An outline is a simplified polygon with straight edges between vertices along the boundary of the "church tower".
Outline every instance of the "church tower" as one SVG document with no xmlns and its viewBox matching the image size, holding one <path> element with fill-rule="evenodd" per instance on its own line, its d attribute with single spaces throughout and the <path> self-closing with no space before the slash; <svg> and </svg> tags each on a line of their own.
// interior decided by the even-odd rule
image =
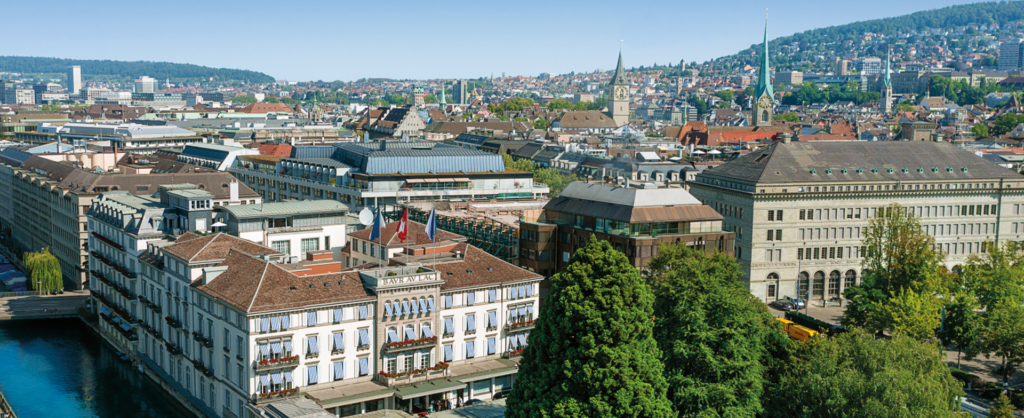
<svg viewBox="0 0 1024 418">
<path fill-rule="evenodd" d="M 769 66 L 769 56 L 767 40 L 767 20 L 766 18 L 764 40 L 764 48 L 759 72 L 759 76 L 757 84 L 755 88 L 755 97 L 756 99 L 753 110 L 753 115 L 754 125 L 760 127 L 770 127 L 772 124 L 774 101 L 774 95 Z"/>
<path fill-rule="evenodd" d="M 881 92 L 881 109 L 882 113 L 887 115 L 892 113 L 893 98 L 891 78 L 891 68 L 890 64 L 891 58 L 891 49 L 887 54 L 886 66 L 884 75 L 882 91 Z"/>
<path fill-rule="evenodd" d="M 617 67 L 609 84 L 610 97 L 609 106 L 609 115 L 615 122 L 617 126 L 623 126 L 627 124 L 629 120 L 629 93 L 630 91 L 629 84 L 625 78 L 621 52 L 620 50 Z"/>
</svg>

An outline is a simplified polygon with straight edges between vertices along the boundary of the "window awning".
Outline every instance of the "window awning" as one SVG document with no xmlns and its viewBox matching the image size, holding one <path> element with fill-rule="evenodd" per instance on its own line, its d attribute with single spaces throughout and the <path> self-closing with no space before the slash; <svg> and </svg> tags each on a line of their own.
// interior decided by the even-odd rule
<svg viewBox="0 0 1024 418">
<path fill-rule="evenodd" d="M 387 331 L 388 341 L 390 343 L 399 341 L 399 338 L 397 332 L 392 330 L 388 330 L 390 331 Z"/>
<path fill-rule="evenodd" d="M 271 342 L 270 345 L 271 351 L 275 354 L 280 354 L 282 351 L 282 343 L 280 342 Z"/>
<path fill-rule="evenodd" d="M 433 380 L 428 383 L 423 383 L 412 386 L 407 386 L 397 390 L 396 395 L 403 400 L 416 398 L 440 393 L 444 393 L 466 387 L 466 383 L 455 381 L 450 382 L 442 379 Z"/>
<path fill-rule="evenodd" d="M 408 184 L 412 184 L 423 183 L 424 181 L 424 179 L 406 179 L 406 183 Z"/>
<path fill-rule="evenodd" d="M 423 338 L 432 338 L 433 334 L 430 326 L 426 325 L 422 327 Z"/>
<path fill-rule="evenodd" d="M 458 178 L 454 178 L 453 181 L 458 182 L 467 182 L 472 181 L 467 177 L 456 177 Z"/>
<path fill-rule="evenodd" d="M 286 340 L 282 342 L 284 343 L 283 344 L 285 351 L 292 352 L 293 350 L 291 340 Z"/>
<path fill-rule="evenodd" d="M 416 338 L 414 329 L 410 328 L 409 328 L 405 330 L 405 339 L 408 341 L 415 340 Z"/>
<path fill-rule="evenodd" d="M 440 182 L 454 182 L 457 181 L 453 178 L 438 178 L 437 181 Z"/>
<path fill-rule="evenodd" d="M 434 178 L 426 178 L 428 179 L 423 179 L 423 182 L 426 183 L 437 183 L 438 181 L 438 179 Z"/>
</svg>

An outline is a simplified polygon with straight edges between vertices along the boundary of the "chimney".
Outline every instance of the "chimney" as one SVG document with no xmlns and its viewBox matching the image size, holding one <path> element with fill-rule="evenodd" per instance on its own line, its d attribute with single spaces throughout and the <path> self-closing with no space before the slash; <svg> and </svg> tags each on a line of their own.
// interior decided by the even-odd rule
<svg viewBox="0 0 1024 418">
<path fill-rule="evenodd" d="M 380 142 L 380 148 L 378 148 L 382 151 L 386 151 L 387 147 L 386 148 L 387 141 L 384 139 L 383 138 Z"/>
<path fill-rule="evenodd" d="M 212 266 L 210 267 L 203 268 L 202 273 L 202 282 L 204 285 L 208 284 L 225 271 L 230 267 L 226 266 Z"/>
<path fill-rule="evenodd" d="M 370 136 L 368 132 L 364 132 L 364 143 L 370 143 Z"/>
<path fill-rule="evenodd" d="M 788 144 L 791 142 L 793 133 L 789 132 L 786 132 L 782 134 L 782 141 L 784 144 Z"/>
<path fill-rule="evenodd" d="M 239 184 L 236 179 L 232 179 L 229 185 L 229 201 L 232 203 L 239 201 Z"/>
</svg>

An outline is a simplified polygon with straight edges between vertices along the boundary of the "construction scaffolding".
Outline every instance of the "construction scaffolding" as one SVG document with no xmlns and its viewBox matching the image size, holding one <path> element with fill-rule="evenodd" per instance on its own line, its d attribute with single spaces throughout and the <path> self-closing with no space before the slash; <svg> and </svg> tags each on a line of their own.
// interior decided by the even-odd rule
<svg viewBox="0 0 1024 418">
<path fill-rule="evenodd" d="M 519 232 L 517 228 L 489 220 L 476 220 L 437 214 L 437 228 L 449 232 L 464 236 L 468 239 L 468 243 L 481 249 L 488 253 L 514 265 L 518 265 L 519 251 Z M 409 206 L 409 220 L 425 224 L 429 216 L 429 212 Z M 385 213 L 385 217 L 391 221 L 400 219 L 403 207 L 397 210 Z"/>
</svg>

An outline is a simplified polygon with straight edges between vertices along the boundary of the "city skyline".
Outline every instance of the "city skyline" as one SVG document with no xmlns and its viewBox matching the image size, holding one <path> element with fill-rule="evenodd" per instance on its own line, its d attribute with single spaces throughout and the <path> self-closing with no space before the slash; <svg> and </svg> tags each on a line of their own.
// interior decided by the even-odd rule
<svg viewBox="0 0 1024 418">
<path fill-rule="evenodd" d="M 228 2 L 214 4 L 185 1 L 180 8 L 205 11 L 206 18 L 181 19 L 169 17 L 170 10 L 155 5 L 118 2 L 100 11 L 86 4 L 66 3 L 51 23 L 57 26 L 74 27 L 84 21 L 120 20 L 120 49 L 111 49 L 107 31 L 80 33 L 72 43 L 61 31 L 37 32 L 8 47 L 7 55 L 134 61 L 163 61 L 259 71 L 280 79 L 299 81 L 347 81 L 371 77 L 406 79 L 471 78 L 506 75 L 534 76 L 545 71 L 554 74 L 612 69 L 621 43 L 626 67 L 655 64 L 678 64 L 680 60 L 703 62 L 742 50 L 761 41 L 765 6 L 769 15 L 768 39 L 774 39 L 811 29 L 894 16 L 970 2 L 959 0 L 942 0 L 922 8 L 920 3 L 868 1 L 860 7 L 837 14 L 822 14 L 807 0 L 772 9 L 774 2 L 743 1 L 730 4 L 701 4 L 690 7 L 657 2 L 621 10 L 610 2 L 552 5 L 536 2 L 521 3 L 511 10 L 465 2 L 451 4 L 444 10 L 410 3 L 388 20 L 368 18 L 376 12 L 363 4 L 343 5 L 311 0 L 292 7 L 297 12 L 311 12 L 315 16 L 340 16 L 313 21 L 299 17 L 296 22 L 264 23 L 272 4 Z M 506 22 L 523 22 L 520 30 L 507 29 L 488 32 L 491 27 L 480 17 L 501 13 Z M 10 23 L 12 32 L 33 32 L 28 19 Z M 12 4 L 13 14 L 32 12 L 28 3 Z M 722 18 L 686 19 L 690 15 L 718 16 Z M 215 27 L 203 23 L 211 20 L 226 23 Z M 545 18 L 563 16 L 562 23 Z M 699 37 L 699 44 L 687 41 Z M 652 13 L 661 9 L 670 13 Z M 156 37 L 144 34 L 155 31 Z"/>
</svg>

